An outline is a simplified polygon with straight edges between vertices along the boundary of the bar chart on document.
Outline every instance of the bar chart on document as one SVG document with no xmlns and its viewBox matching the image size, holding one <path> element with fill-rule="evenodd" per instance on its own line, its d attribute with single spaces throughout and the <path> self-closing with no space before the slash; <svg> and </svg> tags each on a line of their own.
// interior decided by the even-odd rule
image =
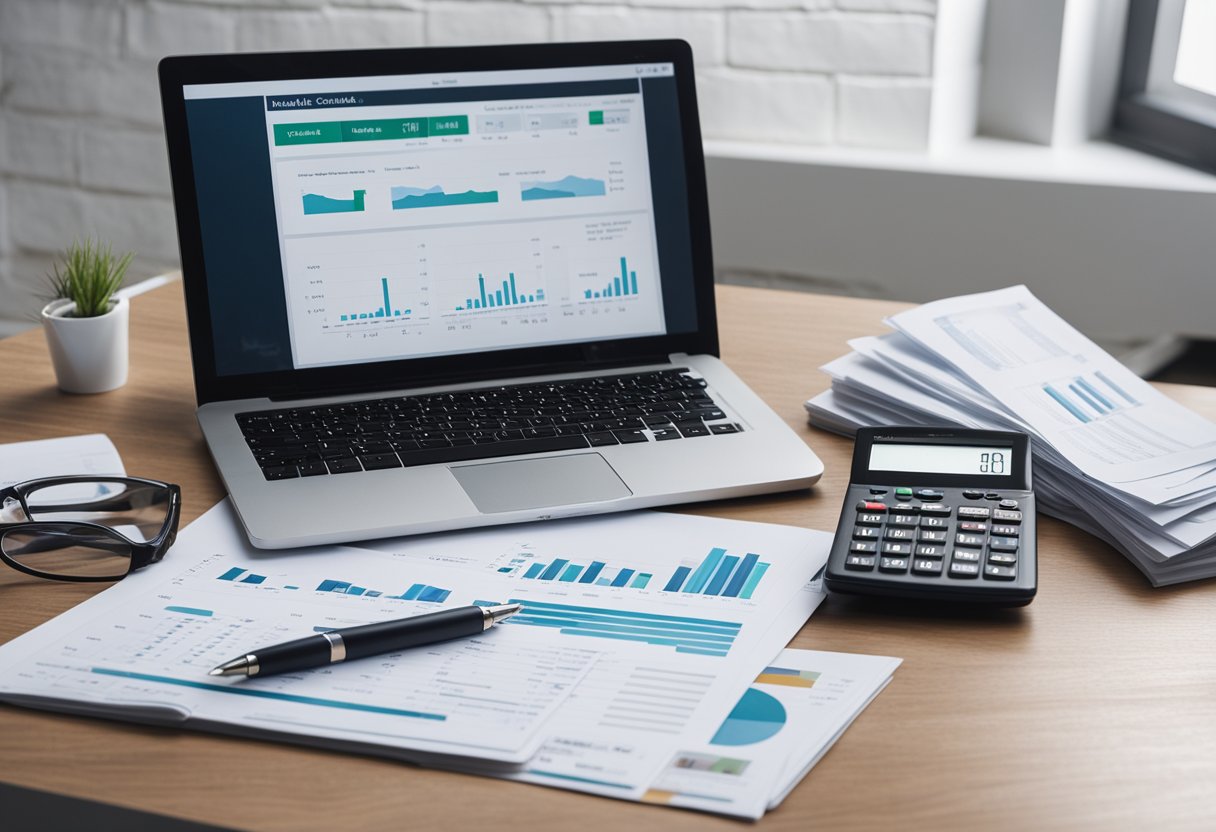
<svg viewBox="0 0 1216 832">
<path fill-rule="evenodd" d="M 494 580 L 495 594 L 478 596 L 476 603 L 522 603 L 525 610 L 500 626 L 544 630 L 571 643 L 584 643 L 599 648 L 633 645 L 655 658 L 689 656 L 717 659 L 733 655 L 748 627 L 780 588 L 775 586 L 800 568 L 785 555 L 790 547 L 770 527 L 756 526 L 756 539 L 739 539 L 737 532 L 718 541 L 705 534 L 706 520 L 698 518 L 698 535 L 673 533 L 673 518 L 642 513 L 627 519 L 565 521 L 533 527 L 511 547 L 503 547 L 503 534 L 466 533 L 459 547 L 448 551 L 440 538 L 433 542 L 407 539 L 360 544 L 408 560 L 422 560 L 476 570 Z M 573 551 L 568 542 L 575 538 L 580 544 Z M 578 537 L 566 529 L 579 529 Z"/>
<path fill-rule="evenodd" d="M 58 656 L 42 656 L 36 672 L 54 686 L 113 700 L 144 701 L 171 708 L 176 705 L 200 718 L 237 719 L 277 730 L 456 753 L 464 746 L 509 756 L 527 745 L 553 709 L 570 693 L 596 658 L 588 647 L 495 628 L 481 636 L 308 672 L 236 681 L 210 678 L 210 667 L 262 647 L 334 629 L 419 614 L 468 603 L 472 598 L 452 596 L 460 573 L 425 563 L 386 571 L 384 558 L 354 551 L 349 555 L 310 565 L 283 559 L 278 567 L 257 566 L 222 554 L 211 555 L 107 618 L 105 627 L 83 626 L 63 642 Z M 495 687 L 492 700 L 483 695 L 488 683 Z"/>
</svg>

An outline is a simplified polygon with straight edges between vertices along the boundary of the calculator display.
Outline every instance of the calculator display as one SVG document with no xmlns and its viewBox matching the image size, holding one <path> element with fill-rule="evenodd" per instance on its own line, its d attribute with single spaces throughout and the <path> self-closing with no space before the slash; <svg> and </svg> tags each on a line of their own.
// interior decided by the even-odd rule
<svg viewBox="0 0 1216 832">
<path fill-rule="evenodd" d="M 869 466 L 872 470 L 986 476 L 1008 476 L 1011 472 L 1013 446 L 980 446 L 945 444 L 927 444 L 883 443 L 877 442 L 871 446 Z"/>
</svg>

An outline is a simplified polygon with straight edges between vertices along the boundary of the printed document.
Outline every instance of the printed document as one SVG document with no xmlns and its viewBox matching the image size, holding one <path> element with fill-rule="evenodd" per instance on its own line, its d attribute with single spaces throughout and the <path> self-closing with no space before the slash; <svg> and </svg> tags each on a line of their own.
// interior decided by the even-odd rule
<svg viewBox="0 0 1216 832">
<path fill-rule="evenodd" d="M 1056 315 L 1022 285 L 1000 290 L 929 303 L 891 317 L 889 324 L 952 366 L 991 396 L 1088 475 L 1105 482 L 1126 484 L 1210 462 L 1216 449 L 1216 425 L 1164 396 Z M 1136 494 L 1134 486 L 1123 487 Z"/>
</svg>

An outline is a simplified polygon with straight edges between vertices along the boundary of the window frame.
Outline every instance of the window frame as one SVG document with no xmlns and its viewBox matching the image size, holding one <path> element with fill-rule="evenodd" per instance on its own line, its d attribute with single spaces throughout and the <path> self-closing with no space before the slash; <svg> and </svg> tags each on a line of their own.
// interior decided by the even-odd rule
<svg viewBox="0 0 1216 832">
<path fill-rule="evenodd" d="M 1152 57 L 1159 17 L 1162 11 L 1162 0 L 1129 0 L 1123 60 L 1118 98 L 1115 107 L 1110 138 L 1127 146 L 1211 172 L 1216 172 L 1216 108 L 1207 113 L 1201 104 L 1181 96 L 1164 95 L 1155 89 Z M 1172 52 L 1176 52 L 1178 44 L 1174 42 Z"/>
</svg>

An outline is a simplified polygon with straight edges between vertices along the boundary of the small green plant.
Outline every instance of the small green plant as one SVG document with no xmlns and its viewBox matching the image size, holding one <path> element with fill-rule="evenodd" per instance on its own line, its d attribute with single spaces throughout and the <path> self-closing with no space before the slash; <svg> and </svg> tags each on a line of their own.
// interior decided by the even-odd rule
<svg viewBox="0 0 1216 832">
<path fill-rule="evenodd" d="M 114 254 L 110 245 L 102 246 L 100 241 L 87 240 L 71 244 L 62 255 L 62 265 L 55 262 L 47 278 L 55 298 L 63 298 L 75 302 L 74 318 L 99 317 L 107 312 L 113 295 L 121 285 L 134 255 L 132 251 L 120 256 Z"/>
</svg>

